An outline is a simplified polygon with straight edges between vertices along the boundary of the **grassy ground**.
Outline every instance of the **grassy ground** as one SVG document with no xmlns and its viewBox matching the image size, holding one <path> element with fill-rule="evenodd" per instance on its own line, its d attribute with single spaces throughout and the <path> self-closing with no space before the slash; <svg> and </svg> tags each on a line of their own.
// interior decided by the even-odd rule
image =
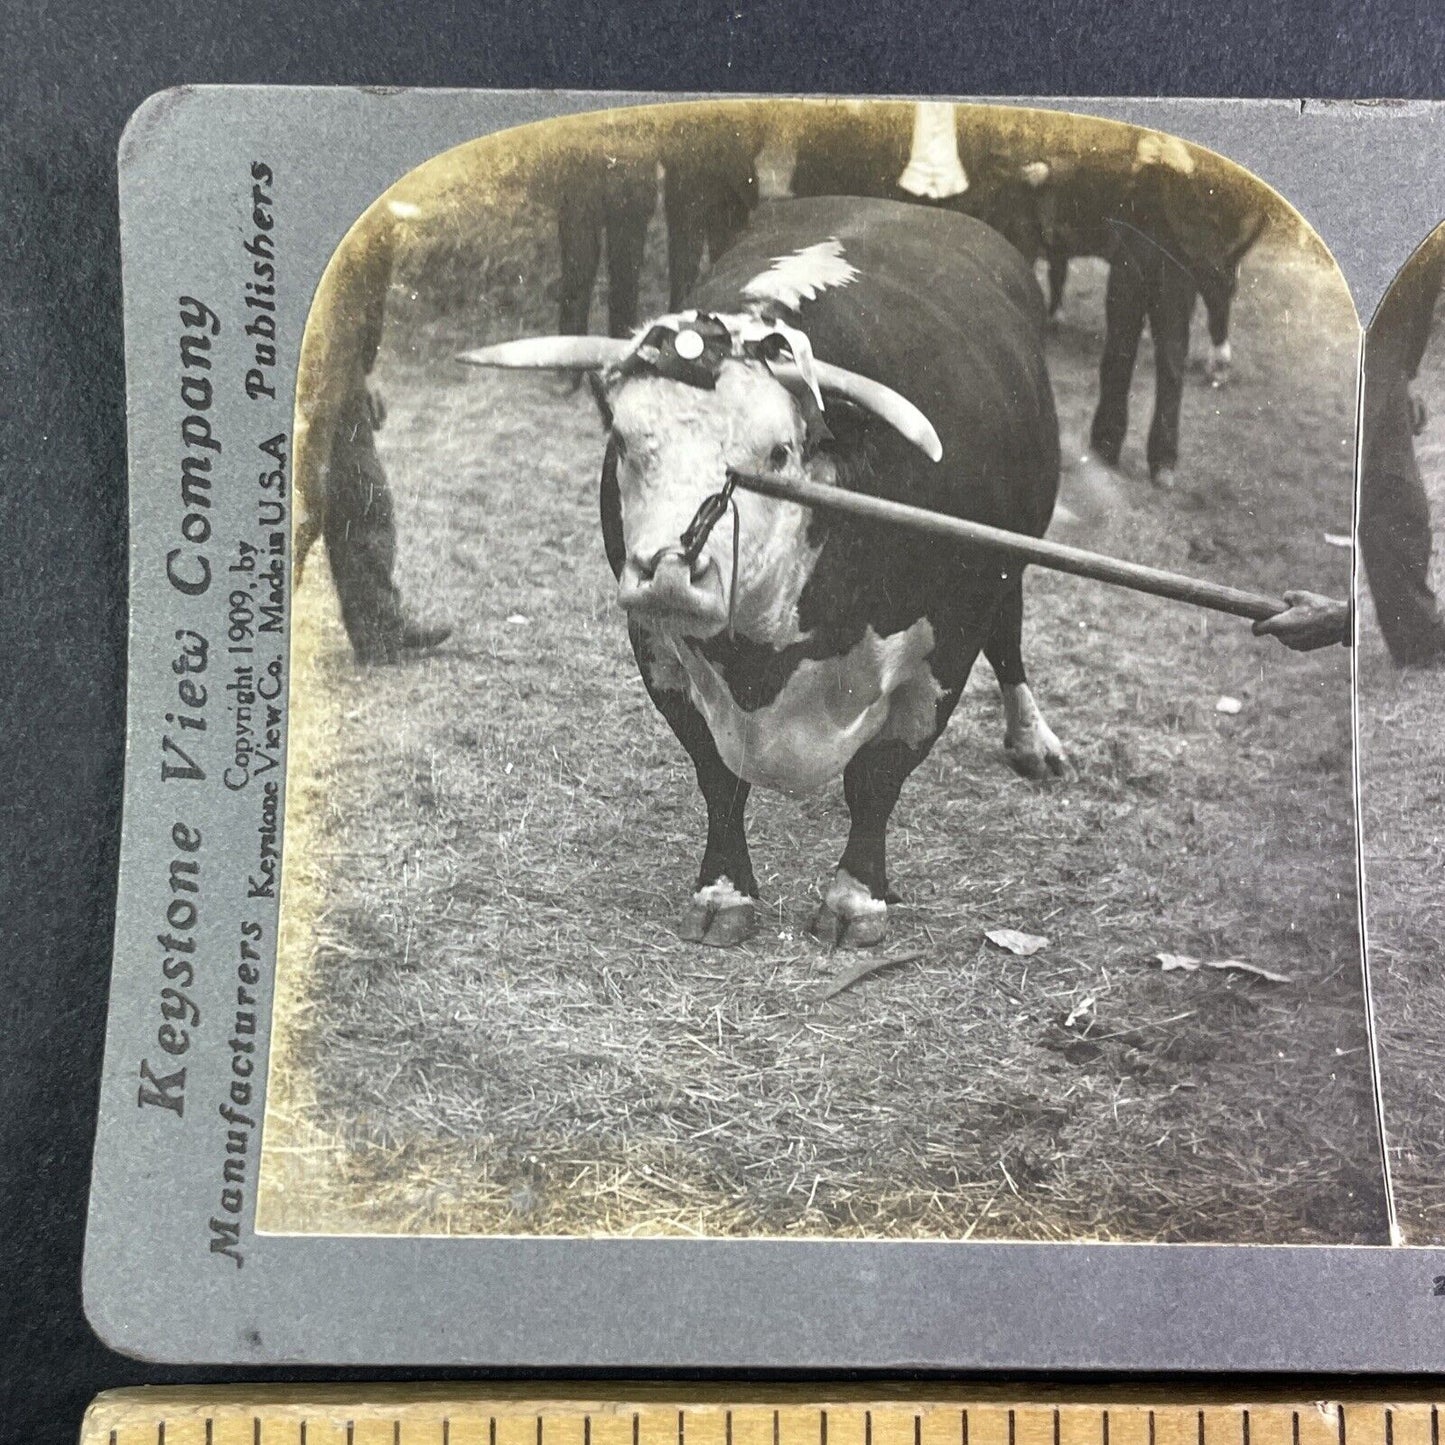
<svg viewBox="0 0 1445 1445">
<path fill-rule="evenodd" d="M 1250 637 L 1247 624 L 1049 574 L 1030 574 L 1026 645 L 1038 699 L 1080 771 L 1061 789 L 1021 782 L 1001 761 L 1002 715 L 991 677 L 974 678 L 948 732 L 905 790 L 890 834 L 894 881 L 903 894 L 886 949 L 923 955 L 819 1001 L 857 955 L 830 956 L 804 930 L 847 831 L 841 787 L 801 804 L 755 794 L 751 837 L 767 909 L 758 937 L 731 953 L 681 943 L 673 932 L 700 857 L 702 813 L 688 762 L 636 679 L 596 524 L 599 429 L 589 400 L 538 376 L 465 373 L 447 360 L 456 346 L 545 324 L 550 304 L 540 283 L 459 316 L 428 308 L 424 286 L 398 287 L 377 378 L 391 409 L 381 442 L 399 506 L 402 586 L 415 609 L 458 624 L 448 649 L 406 669 L 360 672 L 352 666 L 320 558 L 297 595 L 284 941 L 259 1222 L 264 1229 L 313 1232 L 714 1233 L 1327 1242 L 1382 1240 L 1386 1227 L 1357 956 L 1346 659 L 1340 651 L 1303 657 Z M 1324 539 L 1348 531 L 1354 372 L 1353 315 L 1334 276 L 1286 247 L 1251 256 L 1237 307 L 1235 385 L 1187 389 L 1179 493 L 1153 493 L 1142 465 L 1153 357 L 1142 356 L 1134 428 L 1114 495 L 1069 478 L 1080 544 L 1269 591 L 1300 584 L 1344 595 L 1349 555 Z M 1049 356 L 1070 457 L 1088 426 L 1102 329 L 1102 268 L 1080 263 Z M 1236 973 L 1162 973 L 1156 951 L 1245 960 L 1290 976 L 1283 985 Z M 1048 935 L 1047 948 L 1021 959 L 983 942 L 995 926 Z M 661 310 L 661 275 L 652 260 L 646 302 Z"/>
<path fill-rule="evenodd" d="M 1371 983 L 1374 998 L 1381 1091 L 1398 1220 L 1407 1243 L 1445 1243 L 1445 983 L 1440 965 L 1445 949 L 1445 891 L 1438 885 L 1445 858 L 1440 819 L 1445 800 L 1445 755 L 1440 722 L 1445 705 L 1445 671 L 1393 668 L 1368 602 L 1361 609 L 1359 712 L 1362 824 Z M 1417 442 L 1417 456 L 1437 526 L 1436 585 L 1441 583 L 1438 528 L 1445 513 L 1445 347 L 1434 343 L 1422 364 L 1418 389 L 1432 412 L 1432 422 Z"/>
</svg>

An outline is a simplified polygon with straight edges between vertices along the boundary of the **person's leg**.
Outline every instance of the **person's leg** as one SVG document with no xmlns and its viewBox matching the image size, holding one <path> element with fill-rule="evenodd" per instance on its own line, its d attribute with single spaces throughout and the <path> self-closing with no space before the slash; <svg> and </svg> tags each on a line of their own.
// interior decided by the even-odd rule
<svg viewBox="0 0 1445 1445">
<path fill-rule="evenodd" d="M 326 486 L 326 504 L 323 533 L 344 624 L 358 663 L 393 662 L 405 652 L 435 648 L 451 634 L 450 626 L 425 627 L 408 621 L 393 576 L 396 554 L 395 508 L 385 473 L 376 451 L 370 403 L 364 387 L 359 387 L 342 412 L 332 446 Z"/>
<path fill-rule="evenodd" d="M 1147 310 L 1147 278 L 1138 258 L 1122 244 L 1111 260 L 1105 302 L 1106 336 L 1100 367 L 1100 395 L 1091 428 L 1091 446 L 1094 452 L 1109 465 L 1118 465 L 1127 430 L 1130 386 Z"/>
<path fill-rule="evenodd" d="M 678 310 L 700 273 L 706 238 L 704 182 L 695 169 L 680 161 L 667 167 L 664 183 L 664 202 L 667 230 L 670 309 Z"/>
<path fill-rule="evenodd" d="M 565 335 L 585 335 L 588 331 L 592 294 L 601 254 L 601 236 L 603 217 L 600 177 L 593 174 L 590 168 L 579 165 L 572 168 L 566 179 L 558 202 L 557 219 L 561 275 L 559 286 L 559 332 Z"/>
<path fill-rule="evenodd" d="M 1430 511 L 1415 458 L 1409 393 L 1402 379 L 1389 384 L 1391 393 L 1373 411 L 1366 428 L 1362 456 L 1359 531 L 1361 554 L 1376 614 L 1392 658 L 1401 666 L 1429 662 L 1445 652 L 1445 622 L 1429 580 L 1432 539 Z"/>
<path fill-rule="evenodd" d="M 753 209 L 757 202 L 758 184 L 755 166 L 751 158 L 738 158 L 734 163 L 718 166 L 706 197 L 707 203 L 705 214 L 709 266 L 714 265 L 736 242 L 747 227 Z"/>
<path fill-rule="evenodd" d="M 621 338 L 629 336 L 638 325 L 640 282 L 647 232 L 656 204 L 655 168 L 651 162 L 644 164 L 619 163 L 617 170 L 609 174 L 606 205 L 609 334 Z"/>
<path fill-rule="evenodd" d="M 1197 296 L 1197 287 L 1189 274 L 1167 257 L 1160 257 L 1150 290 L 1148 312 L 1154 349 L 1156 382 L 1153 416 L 1147 442 L 1146 455 L 1151 481 L 1163 487 L 1170 486 L 1178 463 L 1179 429 L 1191 322 Z"/>
</svg>

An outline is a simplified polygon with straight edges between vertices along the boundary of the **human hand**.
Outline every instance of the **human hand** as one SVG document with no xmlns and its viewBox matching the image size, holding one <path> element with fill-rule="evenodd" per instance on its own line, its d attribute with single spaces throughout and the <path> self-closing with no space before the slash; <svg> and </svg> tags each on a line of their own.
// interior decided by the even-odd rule
<svg viewBox="0 0 1445 1445">
<path fill-rule="evenodd" d="M 1349 645 L 1351 633 L 1351 612 L 1349 603 L 1307 591 L 1285 591 L 1286 610 L 1254 623 L 1252 630 L 1256 636 L 1272 636 L 1292 650 L 1307 651 L 1338 644 Z"/>
</svg>

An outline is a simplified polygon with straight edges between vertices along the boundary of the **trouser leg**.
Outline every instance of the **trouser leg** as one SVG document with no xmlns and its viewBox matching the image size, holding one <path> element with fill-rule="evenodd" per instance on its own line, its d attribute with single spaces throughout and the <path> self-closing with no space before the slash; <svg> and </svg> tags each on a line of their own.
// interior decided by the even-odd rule
<svg viewBox="0 0 1445 1445">
<path fill-rule="evenodd" d="M 559 201 L 557 215 L 561 275 L 559 287 L 559 332 L 565 335 L 585 335 L 588 331 L 592 294 L 601 254 L 602 210 L 595 183 L 591 178 L 578 176 L 567 188 Z"/>
<path fill-rule="evenodd" d="M 607 198 L 607 226 L 609 335 L 620 338 L 629 336 L 638 324 L 640 283 L 647 231 L 656 203 L 655 171 L 649 166 L 645 171 L 615 182 Z"/>
<path fill-rule="evenodd" d="M 1155 357 L 1156 383 L 1153 416 L 1147 441 L 1146 456 L 1151 478 L 1158 478 L 1161 472 L 1175 470 L 1178 460 L 1180 419 L 1191 322 L 1197 294 L 1196 285 L 1186 272 L 1166 258 L 1161 258 L 1148 310 Z"/>
<path fill-rule="evenodd" d="M 393 580 L 396 552 L 394 503 L 376 447 L 365 391 L 359 388 L 347 408 L 332 443 L 327 480 L 324 537 L 346 631 L 359 661 L 393 660 L 400 651 L 404 622 L 400 593 Z"/>
<path fill-rule="evenodd" d="M 1366 430 L 1362 460 L 1359 531 L 1362 558 L 1380 628 L 1394 661 L 1406 665 L 1430 660 L 1445 649 L 1445 623 L 1429 579 L 1432 544 L 1430 511 L 1415 457 L 1407 388 L 1402 381 Z"/>
<path fill-rule="evenodd" d="M 1100 393 L 1091 428 L 1091 449 L 1112 466 L 1119 462 L 1128 424 L 1129 393 L 1139 344 L 1147 312 L 1147 282 L 1142 266 L 1128 251 L 1120 250 L 1111 262 L 1106 292 L 1106 338 L 1100 366 Z"/>
<path fill-rule="evenodd" d="M 670 309 L 678 310 L 700 273 L 705 241 L 705 218 L 703 214 L 703 201 L 696 174 L 679 164 L 669 168 L 665 179 L 664 198 L 667 228 Z"/>
</svg>

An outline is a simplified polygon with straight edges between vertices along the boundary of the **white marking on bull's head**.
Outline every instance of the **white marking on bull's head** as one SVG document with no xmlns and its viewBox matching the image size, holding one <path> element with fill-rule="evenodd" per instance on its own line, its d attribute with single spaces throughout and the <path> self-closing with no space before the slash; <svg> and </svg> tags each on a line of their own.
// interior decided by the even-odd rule
<svg viewBox="0 0 1445 1445">
<path fill-rule="evenodd" d="M 803 302 L 814 299 L 821 291 L 850 284 L 859 274 L 857 268 L 844 259 L 842 243 L 837 239 L 831 238 L 774 260 L 768 269 L 751 279 L 743 289 L 743 297 L 754 302 L 770 302 L 796 312 Z"/>
<path fill-rule="evenodd" d="M 690 567 L 679 541 L 704 500 L 724 487 L 728 469 L 831 481 L 831 462 L 805 457 L 806 423 L 795 395 L 759 361 L 737 358 L 724 361 L 712 390 L 650 374 L 635 375 L 616 383 L 608 397 L 626 555 L 618 595 L 623 607 L 652 628 L 681 636 L 709 638 L 729 625 L 752 639 L 780 646 L 798 639 L 797 602 L 818 553 L 807 541 L 809 510 L 739 489 L 732 498 L 738 512 L 736 594 L 733 590 L 734 518 L 724 515 Z"/>
</svg>

